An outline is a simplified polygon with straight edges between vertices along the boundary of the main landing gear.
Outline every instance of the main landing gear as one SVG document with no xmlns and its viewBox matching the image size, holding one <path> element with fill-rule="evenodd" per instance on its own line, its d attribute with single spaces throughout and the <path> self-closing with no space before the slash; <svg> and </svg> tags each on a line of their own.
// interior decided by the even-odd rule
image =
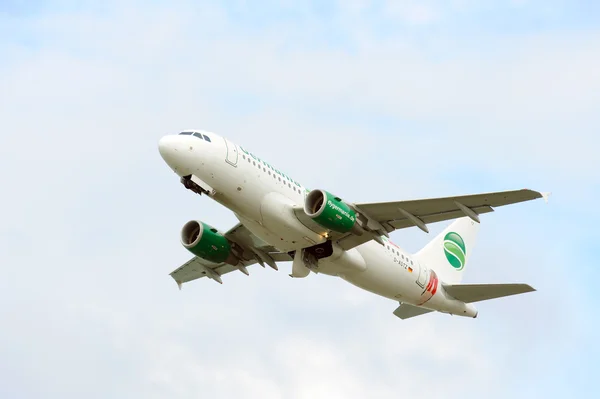
<svg viewBox="0 0 600 399">
<path fill-rule="evenodd" d="M 292 273 L 289 277 L 300 278 L 308 276 L 309 272 L 312 271 L 318 274 L 319 260 L 331 256 L 333 253 L 332 241 L 328 240 L 326 242 L 312 246 L 313 247 L 304 248 L 300 250 L 288 252 L 293 259 L 292 268 Z"/>
</svg>

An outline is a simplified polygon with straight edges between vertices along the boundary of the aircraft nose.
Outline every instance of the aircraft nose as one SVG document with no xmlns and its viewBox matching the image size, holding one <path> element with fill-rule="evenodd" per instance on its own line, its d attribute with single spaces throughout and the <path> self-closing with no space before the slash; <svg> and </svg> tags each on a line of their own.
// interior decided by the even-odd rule
<svg viewBox="0 0 600 399">
<path fill-rule="evenodd" d="M 176 135 L 169 135 L 161 138 L 158 143 L 159 153 L 166 163 L 177 173 L 185 173 L 184 163 L 186 154 L 185 153 L 183 143 L 181 142 L 181 138 Z"/>
<path fill-rule="evenodd" d="M 178 151 L 177 150 L 175 140 L 175 136 L 164 136 L 159 140 L 158 144 L 158 148 L 161 155 L 164 160 L 168 163 L 175 157 Z"/>
</svg>

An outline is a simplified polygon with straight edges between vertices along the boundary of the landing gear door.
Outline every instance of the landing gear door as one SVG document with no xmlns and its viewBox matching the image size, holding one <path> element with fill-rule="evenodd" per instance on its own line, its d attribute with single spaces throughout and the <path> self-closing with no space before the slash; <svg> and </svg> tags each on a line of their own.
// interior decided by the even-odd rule
<svg viewBox="0 0 600 399">
<path fill-rule="evenodd" d="M 224 139 L 226 146 L 226 162 L 232 165 L 232 166 L 236 166 L 238 161 L 238 150 L 236 145 L 227 139 L 225 137 Z"/>
</svg>

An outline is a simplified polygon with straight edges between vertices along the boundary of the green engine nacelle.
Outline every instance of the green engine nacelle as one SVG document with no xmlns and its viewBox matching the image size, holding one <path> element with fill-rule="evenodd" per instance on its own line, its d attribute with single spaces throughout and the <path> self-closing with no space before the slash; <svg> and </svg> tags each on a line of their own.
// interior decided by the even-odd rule
<svg viewBox="0 0 600 399">
<path fill-rule="evenodd" d="M 313 190 L 307 195 L 304 207 L 305 213 L 320 225 L 330 230 L 341 233 L 349 232 L 355 228 L 356 220 L 356 212 L 352 209 L 339 198 L 324 190 Z"/>
<path fill-rule="evenodd" d="M 224 262 L 229 263 L 234 261 L 234 256 L 231 252 L 231 245 L 229 241 L 213 227 L 202 222 L 196 221 L 190 221 L 184 225 L 181 231 L 181 241 L 184 247 L 197 256 L 208 261 L 216 263 L 220 263 Z"/>
</svg>

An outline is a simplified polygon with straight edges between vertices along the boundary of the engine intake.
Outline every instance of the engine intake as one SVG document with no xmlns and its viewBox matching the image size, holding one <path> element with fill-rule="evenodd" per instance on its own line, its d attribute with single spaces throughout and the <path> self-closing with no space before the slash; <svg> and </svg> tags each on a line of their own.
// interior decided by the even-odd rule
<svg viewBox="0 0 600 399">
<path fill-rule="evenodd" d="M 186 223 L 181 230 L 181 241 L 182 245 L 196 256 L 214 263 L 220 263 L 225 262 L 233 265 L 237 264 L 237 259 L 231 250 L 231 244 L 218 230 L 207 224 L 196 220 L 193 220 Z"/>
<path fill-rule="evenodd" d="M 356 225 L 356 212 L 346 204 L 338 197 L 324 190 L 314 189 L 307 195 L 304 206 L 304 212 L 318 224 L 330 230 L 341 233 L 352 231 L 358 234 L 362 233 L 359 226 Z"/>
</svg>

